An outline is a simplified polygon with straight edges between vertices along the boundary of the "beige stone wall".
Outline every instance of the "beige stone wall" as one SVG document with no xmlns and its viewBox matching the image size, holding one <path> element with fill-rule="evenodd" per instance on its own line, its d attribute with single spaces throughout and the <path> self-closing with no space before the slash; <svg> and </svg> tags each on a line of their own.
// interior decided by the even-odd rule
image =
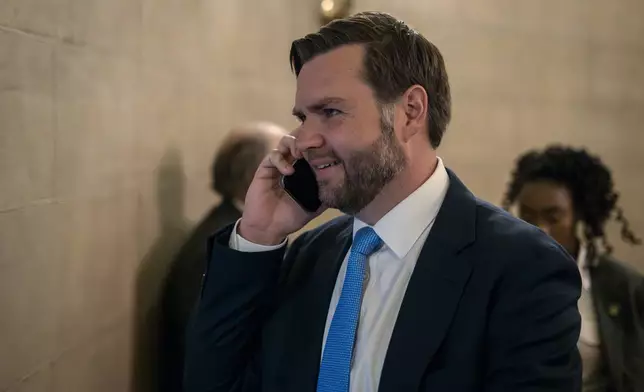
<svg viewBox="0 0 644 392">
<path fill-rule="evenodd" d="M 287 63 L 290 40 L 315 26 L 314 17 L 301 1 L 282 1 L 76 0 L 54 1 L 6 0 L 0 2 L 0 391 L 112 392 L 130 390 L 133 313 L 144 319 L 158 288 L 158 281 L 183 232 L 215 201 L 208 189 L 210 160 L 225 131 L 240 121 L 259 119 L 292 125 L 290 112 L 294 85 Z"/>
<path fill-rule="evenodd" d="M 315 1 L 287 0 L 259 1 L 101 0 L 5 0 L 0 3 L 0 391 L 110 392 L 131 390 L 134 315 L 149 310 L 168 259 L 186 231 L 214 200 L 208 189 L 208 166 L 224 131 L 242 120 L 270 120 L 292 127 L 290 115 L 294 84 L 286 61 L 290 40 L 316 28 Z M 456 170 L 476 193 L 495 202 L 500 199 L 513 157 L 526 148 L 557 140 L 590 146 L 610 164 L 634 228 L 644 235 L 642 158 L 644 113 L 644 3 L 637 0 L 564 0 L 410 1 L 356 0 L 356 9 L 388 10 L 409 22 L 436 43 L 445 54 L 454 92 L 454 119 L 441 152 L 447 164 Z M 642 263 L 641 249 L 636 252 L 618 245 L 618 256 Z"/>
</svg>

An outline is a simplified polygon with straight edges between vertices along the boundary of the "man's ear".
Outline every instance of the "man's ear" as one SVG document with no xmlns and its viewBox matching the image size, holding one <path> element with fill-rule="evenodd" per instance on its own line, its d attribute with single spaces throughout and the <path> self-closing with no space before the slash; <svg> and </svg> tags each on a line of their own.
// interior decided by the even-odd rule
<svg viewBox="0 0 644 392">
<path fill-rule="evenodd" d="M 428 114 L 428 97 L 424 88 L 419 85 L 413 85 L 407 89 L 399 101 L 400 106 L 404 114 L 403 134 L 401 135 L 404 141 L 406 142 L 419 132 L 424 132 L 427 126 L 428 122 L 427 118 Z"/>
</svg>

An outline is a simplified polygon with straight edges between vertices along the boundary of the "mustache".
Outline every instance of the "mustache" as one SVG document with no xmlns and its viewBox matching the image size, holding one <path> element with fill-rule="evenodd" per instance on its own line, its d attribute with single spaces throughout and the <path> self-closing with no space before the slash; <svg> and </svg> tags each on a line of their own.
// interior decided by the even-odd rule
<svg viewBox="0 0 644 392">
<path fill-rule="evenodd" d="M 342 163 L 342 159 L 332 152 L 328 151 L 311 150 L 304 153 L 305 158 L 309 161 L 317 159 L 320 159 L 329 158 Z"/>
</svg>

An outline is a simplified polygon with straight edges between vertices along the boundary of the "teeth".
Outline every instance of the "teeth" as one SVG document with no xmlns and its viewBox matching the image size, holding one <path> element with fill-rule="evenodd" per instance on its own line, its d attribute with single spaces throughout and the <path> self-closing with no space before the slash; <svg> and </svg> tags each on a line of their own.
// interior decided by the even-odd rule
<svg viewBox="0 0 644 392">
<path fill-rule="evenodd" d="M 338 162 L 333 162 L 331 163 L 317 166 L 318 169 L 323 169 L 334 165 Z"/>
</svg>

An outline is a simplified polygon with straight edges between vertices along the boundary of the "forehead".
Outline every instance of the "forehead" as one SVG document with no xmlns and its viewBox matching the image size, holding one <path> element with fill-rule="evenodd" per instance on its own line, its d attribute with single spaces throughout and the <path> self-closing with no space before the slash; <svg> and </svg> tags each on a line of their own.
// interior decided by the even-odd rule
<svg viewBox="0 0 644 392">
<path fill-rule="evenodd" d="M 317 56 L 308 61 L 301 69 L 297 79 L 297 85 L 295 101 L 297 106 L 310 104 L 325 97 L 333 96 L 347 99 L 356 98 L 364 99 L 365 94 L 371 95 L 371 89 L 362 78 L 364 51 L 362 45 L 345 45 Z"/>
<path fill-rule="evenodd" d="M 536 210 L 556 208 L 563 209 L 570 209 L 572 206 L 572 198 L 570 192 L 564 185 L 551 181 L 535 181 L 527 182 L 522 188 L 518 196 L 518 200 L 522 205 Z"/>
</svg>

